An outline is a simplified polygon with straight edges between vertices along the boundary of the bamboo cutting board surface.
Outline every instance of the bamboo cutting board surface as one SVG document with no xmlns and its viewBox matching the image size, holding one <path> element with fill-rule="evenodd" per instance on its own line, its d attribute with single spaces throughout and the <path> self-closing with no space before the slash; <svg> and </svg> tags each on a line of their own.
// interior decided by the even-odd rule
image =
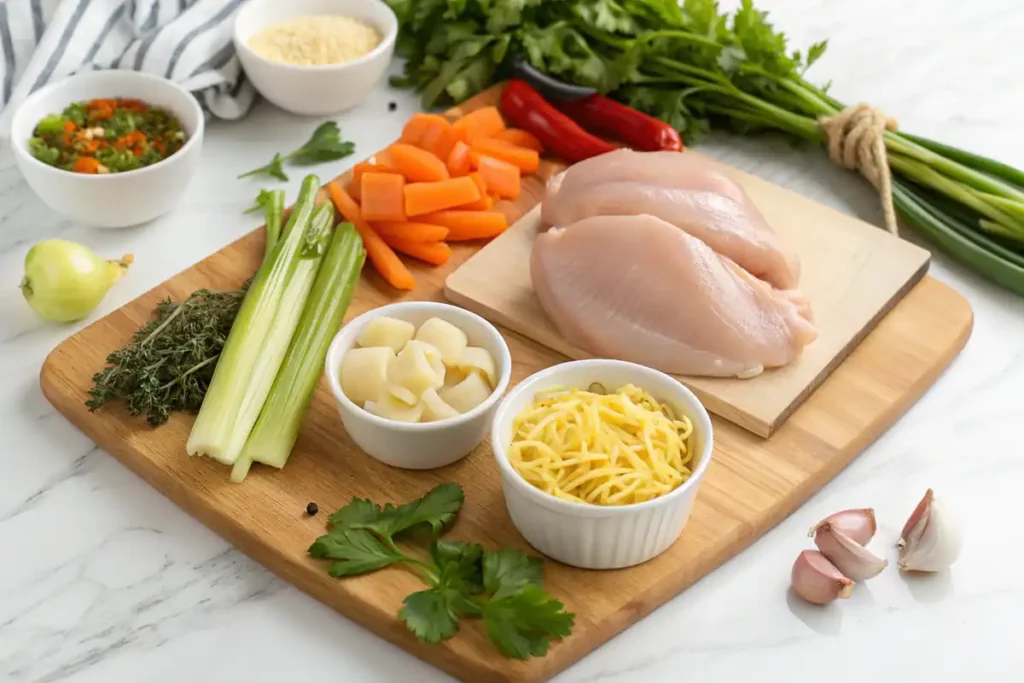
<svg viewBox="0 0 1024 683">
<path fill-rule="evenodd" d="M 794 510 L 892 424 L 930 386 L 968 340 L 973 313 L 964 299 L 944 284 L 924 277 L 768 441 L 715 417 L 715 452 L 683 537 L 662 556 L 635 568 L 605 572 L 578 570 L 549 561 L 545 563 L 545 585 L 578 616 L 572 636 L 553 647 L 546 657 L 522 662 L 503 659 L 492 646 L 478 621 L 467 621 L 455 638 L 441 645 L 423 645 L 395 617 L 404 597 L 423 586 L 403 569 L 392 569 L 339 581 L 326 576 L 325 564 L 308 559 L 306 548 L 324 530 L 326 515 L 355 496 L 399 503 L 421 495 L 438 483 L 457 480 L 466 490 L 466 505 L 447 538 L 477 541 L 488 547 L 527 547 L 510 522 L 502 498 L 497 468 L 486 443 L 459 463 L 431 472 L 402 471 L 380 464 L 359 451 L 346 436 L 325 385 L 318 388 L 289 464 L 282 472 L 256 467 L 243 485 L 230 484 L 227 469 L 208 460 L 188 458 L 183 449 L 193 418 L 179 414 L 155 430 L 113 406 L 92 414 L 84 406 L 93 373 L 102 366 L 106 353 L 126 342 L 164 297 L 183 298 L 197 288 L 235 288 L 256 269 L 262 253 L 263 235 L 258 230 L 214 254 L 63 342 L 48 357 L 41 371 L 42 390 L 54 406 L 99 445 L 194 516 L 287 581 L 416 656 L 467 682 L 546 680 L 632 624 L 737 553 Z M 505 332 L 513 357 L 513 382 L 565 358 L 515 333 Z M 444 279 L 477 248 L 460 245 L 448 267 L 432 270 L 413 266 L 420 287 L 404 299 L 441 299 Z M 367 270 L 346 318 L 396 299 L 378 277 Z M 516 218 L 539 199 L 537 186 L 531 186 L 518 204 L 501 207 Z M 311 519 L 302 513 L 308 501 L 316 501 L 324 512 Z M 463 110 L 494 99 L 493 91 L 463 106 Z"/>
<path fill-rule="evenodd" d="M 761 436 L 770 436 L 908 290 L 924 276 L 930 257 L 929 252 L 863 222 L 748 174 L 722 166 L 743 188 L 801 262 L 800 290 L 809 298 L 820 335 L 793 364 L 747 379 L 695 377 L 680 377 L 709 410 Z M 542 229 L 538 207 L 477 253 L 445 282 L 448 299 L 574 359 L 587 358 L 591 355 L 567 342 L 544 312 L 533 291 L 530 273 L 530 257 L 534 241 Z M 679 306 L 687 306 L 686 293 L 681 291 Z"/>
</svg>

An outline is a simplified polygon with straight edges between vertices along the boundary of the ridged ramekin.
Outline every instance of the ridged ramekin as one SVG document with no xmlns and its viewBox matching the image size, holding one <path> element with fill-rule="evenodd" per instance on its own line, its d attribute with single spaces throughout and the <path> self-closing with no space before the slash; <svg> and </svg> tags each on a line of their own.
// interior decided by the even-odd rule
<svg viewBox="0 0 1024 683">
<path fill-rule="evenodd" d="M 494 416 L 491 438 L 492 447 L 500 469 L 504 498 L 513 523 L 528 543 L 546 556 L 569 565 L 589 569 L 617 569 L 643 563 L 664 552 L 679 538 L 689 517 L 698 489 L 710 462 L 713 449 L 713 433 L 709 414 L 693 393 L 672 377 L 642 365 L 617 360 L 594 359 L 563 363 L 534 374 L 519 384 L 503 399 Z M 511 441 L 513 420 L 531 402 L 538 391 L 560 386 L 584 388 L 597 381 L 609 390 L 632 383 L 690 418 L 693 424 L 694 469 L 690 478 L 674 491 L 653 500 L 626 506 L 603 506 L 575 503 L 553 497 L 528 483 L 508 462 L 507 448 Z"/>
</svg>

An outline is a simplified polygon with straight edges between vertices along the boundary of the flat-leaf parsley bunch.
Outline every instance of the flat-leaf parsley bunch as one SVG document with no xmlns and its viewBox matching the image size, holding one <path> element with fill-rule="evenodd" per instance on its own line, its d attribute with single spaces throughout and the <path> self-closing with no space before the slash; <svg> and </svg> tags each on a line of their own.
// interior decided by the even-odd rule
<svg viewBox="0 0 1024 683">
<path fill-rule="evenodd" d="M 454 637 L 463 618 L 482 618 L 489 637 L 507 657 L 519 659 L 546 655 L 552 640 L 570 635 L 575 615 L 565 611 L 563 604 L 549 595 L 542 585 L 542 561 L 514 549 L 486 550 L 479 544 L 437 538 L 454 519 L 464 501 L 464 492 L 458 484 L 448 483 L 435 487 L 422 498 L 395 507 L 388 503 L 382 508 L 369 500 L 356 498 L 330 516 L 331 530 L 316 540 L 308 550 L 312 557 L 332 560 L 327 573 L 338 578 L 368 573 L 392 565 L 405 565 L 422 578 L 430 587 L 407 596 L 398 615 L 419 639 L 433 644 Z M 407 554 L 396 545 L 396 540 L 415 540 L 415 531 L 429 527 L 431 540 L 429 561 Z"/>
</svg>

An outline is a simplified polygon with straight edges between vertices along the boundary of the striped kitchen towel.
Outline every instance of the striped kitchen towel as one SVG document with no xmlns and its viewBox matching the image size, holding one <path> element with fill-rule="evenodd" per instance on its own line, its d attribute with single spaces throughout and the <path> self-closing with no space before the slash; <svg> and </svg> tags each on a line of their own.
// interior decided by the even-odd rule
<svg viewBox="0 0 1024 683">
<path fill-rule="evenodd" d="M 255 91 L 245 78 L 232 45 L 233 16 L 244 0 L 0 0 L 0 134 L 6 135 L 15 107 L 29 94 L 47 83 L 81 71 L 103 69 L 129 69 L 143 71 L 172 79 L 193 92 L 206 112 L 220 118 L 235 119 L 243 117 L 253 104 Z"/>
</svg>

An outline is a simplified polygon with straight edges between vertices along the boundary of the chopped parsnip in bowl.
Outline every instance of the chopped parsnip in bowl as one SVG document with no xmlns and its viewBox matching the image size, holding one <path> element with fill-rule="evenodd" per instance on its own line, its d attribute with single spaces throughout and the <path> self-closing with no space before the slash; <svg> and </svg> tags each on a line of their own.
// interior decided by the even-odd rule
<svg viewBox="0 0 1024 683">
<path fill-rule="evenodd" d="M 326 372 L 345 429 L 356 444 L 374 458 L 399 468 L 424 469 L 445 466 L 465 456 L 484 439 L 493 412 L 510 381 L 511 361 L 508 348 L 497 329 L 481 317 L 457 307 L 437 302 L 403 302 L 371 310 L 344 326 L 335 339 L 328 354 Z"/>
</svg>

